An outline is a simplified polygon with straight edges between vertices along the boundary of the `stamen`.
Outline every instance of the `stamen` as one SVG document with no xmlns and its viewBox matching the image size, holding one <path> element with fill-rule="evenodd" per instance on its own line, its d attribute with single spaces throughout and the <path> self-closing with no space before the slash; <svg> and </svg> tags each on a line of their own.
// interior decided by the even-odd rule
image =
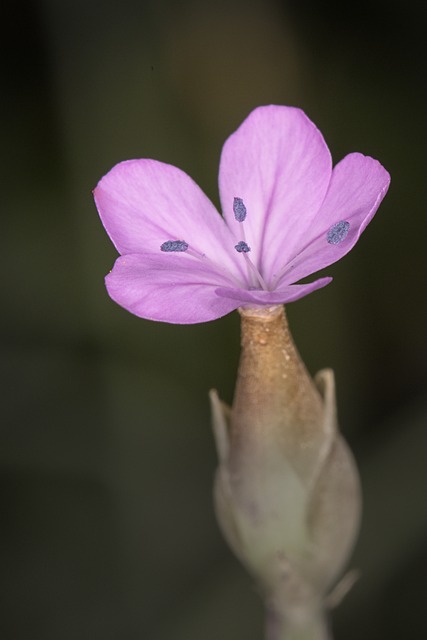
<svg viewBox="0 0 427 640">
<path fill-rule="evenodd" d="M 259 271 L 256 267 L 252 262 L 247 254 L 251 251 L 250 247 L 248 245 L 245 241 L 239 241 L 235 248 L 238 253 L 242 253 L 246 262 L 248 268 L 249 274 L 249 279 L 252 280 L 253 285 L 249 288 L 258 289 L 259 285 L 263 290 L 268 290 L 266 283 Z"/>
<path fill-rule="evenodd" d="M 248 267 L 250 273 L 255 277 L 255 281 L 257 285 L 260 285 L 261 289 L 268 291 L 268 288 L 266 283 L 259 271 L 252 262 L 246 252 L 243 255 Z M 254 286 L 250 287 L 254 289 L 259 289 L 259 286 Z"/>
<path fill-rule="evenodd" d="M 188 250 L 189 246 L 185 241 L 179 240 L 170 240 L 163 243 L 160 248 L 162 252 L 184 252 Z"/>
<path fill-rule="evenodd" d="M 348 221 L 342 220 L 330 227 L 326 234 L 327 243 L 334 245 L 340 244 L 347 236 L 350 228 L 350 224 Z M 273 277 L 269 284 L 271 289 L 274 290 L 277 286 L 278 282 L 283 278 L 285 274 L 289 274 L 293 269 L 300 266 L 304 259 L 305 258 L 301 258 L 301 254 L 304 255 L 304 250 L 310 245 L 306 245 L 301 251 L 276 274 Z M 322 238 L 321 236 L 316 238 L 316 241 Z"/>
<path fill-rule="evenodd" d="M 342 220 L 337 223 L 331 227 L 328 231 L 326 235 L 328 244 L 336 245 L 342 242 L 346 237 L 348 233 L 351 224 L 347 221 Z"/>
<path fill-rule="evenodd" d="M 234 197 L 233 206 L 233 210 L 235 218 L 238 222 L 243 222 L 245 219 L 247 215 L 247 211 L 242 199 L 238 197 Z"/>
<path fill-rule="evenodd" d="M 182 240 L 168 240 L 160 246 L 161 251 L 166 252 L 186 252 L 186 254 L 209 265 L 219 273 L 228 283 L 232 282 L 236 288 L 244 288 L 246 285 L 224 267 L 221 265 L 213 261 L 207 256 L 191 246 L 186 242 Z"/>
<path fill-rule="evenodd" d="M 251 250 L 250 248 L 245 241 L 239 241 L 238 244 L 234 247 L 238 253 L 246 253 L 250 251 Z"/>
</svg>

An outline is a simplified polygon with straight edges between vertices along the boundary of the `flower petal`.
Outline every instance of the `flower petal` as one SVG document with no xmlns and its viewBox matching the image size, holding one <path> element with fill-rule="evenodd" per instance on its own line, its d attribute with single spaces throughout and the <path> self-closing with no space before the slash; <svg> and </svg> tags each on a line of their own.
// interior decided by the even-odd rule
<svg viewBox="0 0 427 640">
<path fill-rule="evenodd" d="M 252 259 L 267 281 L 294 255 L 299 251 L 309 228 L 323 201 L 330 182 L 332 167 L 331 156 L 321 133 L 302 111 L 296 108 L 271 105 L 255 109 L 224 145 L 220 162 L 219 183 L 223 213 L 236 238 L 241 241 L 244 227 L 247 241 L 252 250 Z M 242 199 L 247 211 L 247 216 L 244 223 L 236 222 L 233 211 L 233 201 L 235 197 Z"/>
<path fill-rule="evenodd" d="M 236 274 L 243 275 L 243 268 L 236 256 L 233 248 L 234 240 L 226 224 L 211 202 L 198 186 L 186 173 L 171 165 L 148 159 L 141 159 L 121 162 L 101 179 L 94 192 L 95 201 L 103 224 L 120 254 L 160 252 L 161 243 L 171 240 L 184 240 L 194 249 L 208 256 L 214 261 Z"/>
<path fill-rule="evenodd" d="M 220 276 L 206 264 L 187 255 L 155 254 L 129 254 L 118 258 L 113 269 L 106 278 L 107 291 L 113 300 L 132 313 L 145 319 L 181 324 L 190 324 L 213 320 L 228 314 L 240 305 L 240 301 L 217 296 L 215 292 L 219 285 L 227 284 L 226 279 Z"/>
<path fill-rule="evenodd" d="M 323 268 L 337 261 L 350 251 L 376 212 L 389 187 L 390 176 L 380 163 L 372 158 L 358 153 L 353 153 L 348 155 L 334 168 L 330 186 L 322 206 L 312 223 L 310 231 L 306 238 L 306 247 L 290 263 L 286 271 L 279 280 L 279 285 L 294 282 Z M 339 229 L 343 232 L 340 236 Z"/>
<path fill-rule="evenodd" d="M 282 287 L 273 291 L 253 290 L 242 290 L 224 287 L 220 287 L 216 289 L 216 294 L 219 296 L 241 301 L 238 306 L 281 304 L 286 304 L 297 300 L 325 286 L 331 282 L 333 278 L 327 277 L 323 277 L 311 283 L 305 284 L 294 284 Z"/>
</svg>

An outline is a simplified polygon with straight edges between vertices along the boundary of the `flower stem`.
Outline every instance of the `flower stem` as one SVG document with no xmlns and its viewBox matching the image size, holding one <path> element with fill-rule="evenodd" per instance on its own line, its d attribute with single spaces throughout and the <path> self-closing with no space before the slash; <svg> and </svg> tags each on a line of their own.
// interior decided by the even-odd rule
<svg viewBox="0 0 427 640">
<path fill-rule="evenodd" d="M 231 411 L 212 394 L 214 428 L 220 462 L 215 482 L 215 505 L 220 526 L 232 549 L 251 574 L 265 603 L 267 613 L 266 640 L 332 640 L 326 618 L 328 593 L 340 574 L 351 550 L 358 527 L 360 508 L 359 482 L 353 460 L 337 427 L 333 373 L 326 370 L 317 375 L 315 384 L 305 367 L 291 338 L 283 306 L 239 309 L 242 322 L 241 342 L 242 348 L 233 404 Z"/>
<path fill-rule="evenodd" d="M 266 633 L 266 640 L 332 640 L 329 630 L 329 626 L 324 612 L 320 609 L 308 612 L 303 616 L 299 616 L 299 620 L 290 621 L 290 619 L 279 614 L 273 609 L 267 608 Z"/>
</svg>

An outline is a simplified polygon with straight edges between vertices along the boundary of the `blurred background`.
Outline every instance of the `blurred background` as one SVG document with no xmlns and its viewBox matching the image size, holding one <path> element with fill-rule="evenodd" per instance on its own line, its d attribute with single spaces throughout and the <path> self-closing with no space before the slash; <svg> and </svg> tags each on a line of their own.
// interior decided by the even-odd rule
<svg viewBox="0 0 427 640">
<path fill-rule="evenodd" d="M 3 640 L 217 640 L 260 640 L 263 627 L 263 608 L 252 584 L 222 540 L 214 518 L 210 492 L 216 461 L 206 392 L 213 386 L 231 403 L 239 350 L 238 314 L 208 324 L 186 327 L 153 323 L 133 317 L 109 300 L 102 281 L 117 255 L 99 221 L 90 193 L 101 176 L 120 160 L 147 156 L 180 166 L 196 180 L 216 204 L 218 159 L 224 140 L 256 105 L 272 103 L 301 106 L 322 131 L 336 161 L 353 150 L 377 157 L 392 174 L 392 186 L 373 223 L 352 253 L 326 271 L 336 279 L 329 287 L 287 307 L 294 339 L 311 373 L 329 365 L 336 371 L 340 423 L 360 465 L 365 497 L 365 513 L 361 535 L 351 566 L 360 568 L 362 577 L 333 617 L 335 639 L 427 637 L 425 602 L 427 594 L 427 351 L 425 163 L 427 102 L 425 52 L 426 17 L 424 4 L 415 0 L 363 0 L 349 4 L 308 0 L 182 1 L 162 0 L 4 0 L 1 37 L 2 233 L 0 488 L 0 633 Z"/>
</svg>

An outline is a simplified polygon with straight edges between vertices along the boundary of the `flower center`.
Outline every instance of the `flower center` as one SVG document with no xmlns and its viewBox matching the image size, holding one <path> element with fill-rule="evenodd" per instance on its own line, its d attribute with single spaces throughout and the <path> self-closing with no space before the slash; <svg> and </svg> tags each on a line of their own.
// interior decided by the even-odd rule
<svg viewBox="0 0 427 640">
<path fill-rule="evenodd" d="M 241 234 L 242 240 L 238 241 L 234 248 L 238 253 L 242 255 L 246 263 L 248 274 L 246 283 L 249 289 L 261 289 L 266 291 L 274 290 L 281 279 L 287 272 L 295 268 L 299 261 L 299 257 L 303 251 L 301 251 L 276 274 L 274 276 L 269 288 L 259 270 L 251 260 L 247 254 L 252 250 L 246 241 L 244 227 L 242 223 L 246 220 L 247 214 L 247 209 L 241 197 L 234 197 L 233 204 L 233 211 L 236 221 L 241 224 Z M 170 253 L 173 252 L 186 252 L 190 255 L 196 258 L 210 263 L 216 270 L 224 275 L 228 280 L 232 280 L 238 288 L 242 288 L 243 284 L 228 271 L 208 258 L 205 254 L 200 252 L 189 246 L 187 242 L 183 240 L 166 240 L 160 247 L 161 251 Z M 350 227 L 350 223 L 345 220 L 341 220 L 331 226 L 326 233 L 326 240 L 329 245 L 337 245 L 344 241 L 348 234 Z"/>
<path fill-rule="evenodd" d="M 232 279 L 239 288 L 242 288 L 242 283 L 238 282 L 231 274 L 222 267 L 211 261 L 206 255 L 201 253 L 193 248 L 184 240 L 167 240 L 161 244 L 160 250 L 167 253 L 178 252 L 186 252 L 190 255 L 197 258 L 210 263 L 229 280 Z M 244 227 L 242 225 L 242 238 L 234 247 L 237 252 L 243 255 L 248 269 L 248 279 L 247 283 L 249 289 L 261 289 L 267 291 L 269 290 L 260 272 L 247 255 L 251 250 L 245 239 Z M 233 210 L 236 221 L 242 224 L 247 216 L 247 210 L 242 198 L 235 197 L 233 201 Z"/>
</svg>

